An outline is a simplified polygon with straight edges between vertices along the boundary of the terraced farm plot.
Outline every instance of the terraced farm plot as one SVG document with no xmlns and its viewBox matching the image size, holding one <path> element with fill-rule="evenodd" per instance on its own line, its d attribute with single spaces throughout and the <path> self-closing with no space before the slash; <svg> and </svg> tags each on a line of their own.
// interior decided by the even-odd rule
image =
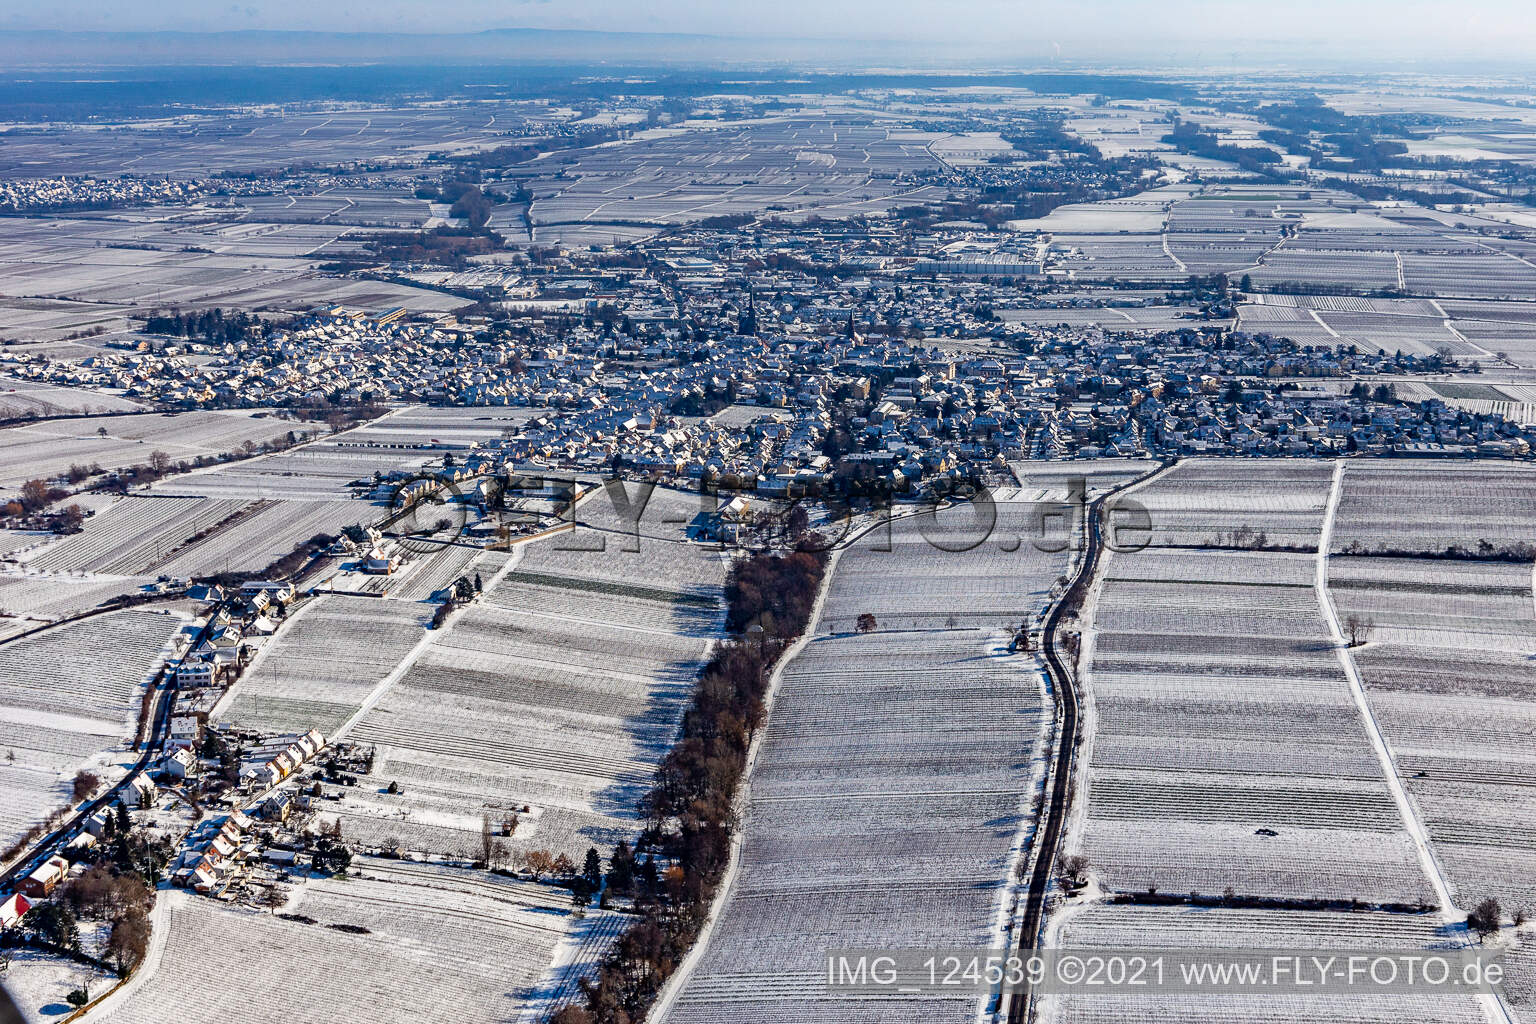
<svg viewBox="0 0 1536 1024">
<path fill-rule="evenodd" d="M 482 813 L 499 817 L 530 806 L 509 845 L 515 849 L 546 848 L 580 859 L 589 845 L 607 846 L 636 834 L 638 801 L 648 787 L 655 764 L 669 747 L 710 643 L 718 634 L 726 566 L 717 552 L 683 541 L 683 519 L 667 520 L 696 508 L 692 496 L 657 490 L 641 522 L 639 551 L 624 553 L 625 526 L 600 494 L 582 508 L 587 528 L 527 544 L 508 573 L 426 649 L 420 660 L 357 723 L 350 738 L 378 745 L 375 779 L 397 782 L 402 793 L 350 792 L 338 811 L 349 834 L 371 841 L 395 840 L 408 849 L 458 853 L 478 845 Z M 606 541 L 605 551 L 570 549 L 574 542 Z"/>
<path fill-rule="evenodd" d="M 274 732 L 299 733 L 318 727 L 327 736 L 358 709 L 372 691 L 422 639 L 431 611 L 411 603 L 334 595 L 318 596 L 293 613 L 292 620 L 273 636 L 233 690 L 224 719 L 240 726 Z"/>
<path fill-rule="evenodd" d="M 883 535 L 870 534 L 839 559 L 815 636 L 783 671 L 753 771 L 743 820 L 739 869 L 703 950 L 662 1019 L 669 1022 L 972 1021 L 978 1008 L 972 999 L 827 1000 L 823 950 L 859 945 L 997 947 L 1009 898 L 1008 879 L 1025 823 L 1051 709 L 1034 658 L 1007 653 L 1008 633 L 997 626 L 1033 616 L 1068 563 L 1068 552 L 1042 553 L 1028 545 L 1009 553 L 996 539 L 957 553 L 933 548 L 913 518 L 893 524 L 892 552 L 881 551 Z M 999 538 L 1011 538 L 1029 527 L 1029 504 L 999 503 Z M 845 633 L 863 610 L 875 614 L 890 632 Z"/>
<path fill-rule="evenodd" d="M 77 769 L 132 738 L 146 676 L 159 661 L 169 640 L 186 622 L 177 616 L 135 611 L 122 611 L 67 624 L 0 646 L 0 748 L 6 752 L 0 766 L 0 846 L 5 846 L 67 799 L 71 777 Z"/>
<path fill-rule="evenodd" d="M 557 947 L 568 935 L 601 928 L 612 915 L 590 909 L 586 920 L 576 920 L 561 890 L 463 870 L 359 858 L 354 878 L 307 881 L 285 911 L 313 918 L 314 924 L 221 906 L 216 901 L 170 892 L 164 950 L 141 969 L 147 976 L 109 1004 L 101 1019 L 116 1024 L 177 1020 L 206 1024 L 235 1018 L 265 1024 L 287 1021 L 334 1021 L 505 1022 L 517 1019 L 519 1008 L 548 974 Z M 219 971 L 222 983 L 208 985 L 210 966 Z M 368 932 L 337 930 L 332 924 Z"/>
</svg>

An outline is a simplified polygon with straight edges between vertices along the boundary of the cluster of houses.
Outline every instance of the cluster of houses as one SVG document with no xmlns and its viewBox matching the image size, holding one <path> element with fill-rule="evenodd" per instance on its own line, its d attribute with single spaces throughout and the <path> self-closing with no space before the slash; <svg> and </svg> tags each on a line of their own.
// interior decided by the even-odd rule
<svg viewBox="0 0 1536 1024">
<path fill-rule="evenodd" d="M 268 335 L 191 354 L 104 351 L 82 358 L 13 353 L 3 368 L 21 378 L 106 388 L 171 407 L 397 402 L 520 407 L 532 411 L 458 467 L 473 481 L 491 465 L 532 465 L 693 480 L 731 477 L 773 494 L 815 489 L 836 480 L 840 456 L 879 453 L 895 486 L 941 485 L 1013 459 L 1140 453 L 1307 454 L 1435 446 L 1487 455 L 1527 455 L 1529 432 L 1498 417 L 1294 385 L 1445 371 L 1445 360 L 1360 351 L 1354 345 L 1314 346 L 1233 331 L 1190 291 L 1038 285 L 1027 251 L 978 250 L 989 233 L 958 227 L 914 233 L 899 226 L 830 224 L 743 231 L 695 228 L 646 243 L 643 259 L 616 264 L 609 253 L 565 253 L 518 265 L 555 305 L 506 301 L 498 318 L 412 317 L 398 307 L 375 313 L 330 306 Z M 995 310 L 1081 302 L 1139 304 L 1189 300 L 1187 328 L 1110 331 L 1101 326 L 1011 322 Z M 367 552 L 365 572 L 391 573 L 395 563 L 383 550 Z"/>
<path fill-rule="evenodd" d="M 241 804 L 226 815 L 199 824 L 187 838 L 171 872 L 173 883 L 206 895 L 221 895 L 239 876 L 258 848 L 252 829 L 258 819 L 281 823 L 287 820 L 294 809 L 308 807 L 309 795 L 297 787 L 280 787 L 291 778 L 326 745 L 318 729 L 298 736 L 278 738 L 243 750 L 239 774 L 242 793 Z"/>
<path fill-rule="evenodd" d="M 193 181 L 159 177 L 121 175 L 109 178 L 78 176 L 62 176 L 55 178 L 29 178 L 0 181 L 0 213 L 22 213 L 72 209 L 101 209 L 126 205 L 159 204 L 180 202 L 207 193 L 207 185 Z"/>
</svg>

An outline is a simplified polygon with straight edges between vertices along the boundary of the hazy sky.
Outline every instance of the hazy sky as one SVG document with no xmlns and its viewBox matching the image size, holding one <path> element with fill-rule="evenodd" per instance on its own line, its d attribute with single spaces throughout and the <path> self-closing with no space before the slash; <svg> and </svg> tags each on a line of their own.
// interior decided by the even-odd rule
<svg viewBox="0 0 1536 1024">
<path fill-rule="evenodd" d="M 1529 0 L 1480 0 L 1470 3 L 1441 0 L 1075 0 L 960 0 L 775 0 L 771 3 L 728 0 L 368 0 L 58 0 L 48 3 L 0 0 L 0 28 L 166 30 L 288 29 L 338 31 L 470 31 L 504 26 L 798 37 L 930 39 L 996 53 L 1014 46 L 1033 55 L 1058 44 L 1064 57 L 1091 57 L 1108 52 L 1209 51 L 1213 55 L 1257 49 L 1292 48 L 1301 61 L 1313 52 L 1375 54 L 1398 51 L 1419 56 L 1522 56 L 1536 49 L 1536 22 Z"/>
</svg>

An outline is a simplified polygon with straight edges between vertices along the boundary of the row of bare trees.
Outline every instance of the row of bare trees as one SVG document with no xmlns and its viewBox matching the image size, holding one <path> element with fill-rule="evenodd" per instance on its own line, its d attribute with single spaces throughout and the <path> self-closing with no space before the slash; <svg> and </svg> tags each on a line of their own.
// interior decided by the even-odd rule
<svg viewBox="0 0 1536 1024">
<path fill-rule="evenodd" d="M 697 938 L 728 860 L 735 820 L 732 803 L 754 733 L 763 720 L 765 698 L 774 667 L 790 641 L 807 627 L 827 561 L 823 543 L 806 541 L 787 554 L 758 552 L 736 567 L 727 585 L 728 623 L 735 637 L 721 644 L 700 677 L 678 741 L 658 767 L 653 788 L 642 803 L 648 825 L 641 844 L 649 847 L 643 860 L 626 849 L 616 851 L 609 879 L 621 888 L 633 883 L 641 919 L 625 932 L 593 981 L 583 981 L 584 1005 L 566 1007 L 554 1019 L 560 1024 L 625 1024 L 643 1019 L 654 997 Z"/>
</svg>

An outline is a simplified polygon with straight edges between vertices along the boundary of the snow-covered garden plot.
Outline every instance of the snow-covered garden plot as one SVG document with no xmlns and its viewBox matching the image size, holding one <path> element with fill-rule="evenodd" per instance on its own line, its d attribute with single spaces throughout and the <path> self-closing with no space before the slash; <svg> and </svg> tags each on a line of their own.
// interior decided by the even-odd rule
<svg viewBox="0 0 1536 1024">
<path fill-rule="evenodd" d="M 1367 912 L 1343 913 L 1161 906 L 1099 905 L 1069 911 L 1052 946 L 1075 950 L 1226 950 L 1327 951 L 1436 950 L 1448 947 L 1435 916 Z M 1483 1024 L 1485 1018 L 1476 996 L 1369 992 L 1362 984 L 1360 993 L 1313 995 L 1290 992 L 1266 994 L 1135 992 L 1131 989 L 1076 996 L 1045 996 L 1039 1004 L 1040 1020 L 1049 1024 L 1089 1022 L 1096 1024 L 1161 1024 L 1306 1021 L 1321 1024 L 1397 1024 L 1406 1020 L 1428 1024 Z"/>
<path fill-rule="evenodd" d="M 149 975 L 101 1017 L 112 1024 L 159 1024 L 171 1020 L 208 1024 L 238 1019 L 256 1024 L 315 1021 L 369 1024 L 382 1021 L 501 1022 L 516 1020 L 522 1003 L 548 971 L 558 943 L 577 925 L 588 927 L 607 914 L 590 910 L 586 922 L 574 918 L 567 893 L 479 872 L 359 858 L 354 877 L 308 881 L 281 912 L 314 919 L 312 923 L 227 906 L 183 893 L 172 893 L 165 948 Z"/>
<path fill-rule="evenodd" d="M 6 845 L 65 800 L 74 771 L 132 737 L 147 673 L 158 663 L 167 642 L 186 621 L 178 616 L 136 611 L 123 611 L 70 623 L 0 646 L 0 760 L 0 846 Z"/>
<path fill-rule="evenodd" d="M 222 523 L 245 505 L 240 501 L 129 496 L 86 520 L 83 531 L 46 548 L 31 558 L 28 564 L 49 572 L 87 571 L 126 574 L 140 573 L 179 548 L 191 538 Z"/>
<path fill-rule="evenodd" d="M 293 619 L 271 638 L 235 688 L 225 719 L 241 726 L 275 732 L 303 732 L 318 727 L 326 736 L 355 712 L 370 693 L 420 641 L 431 610 L 400 602 L 335 595 L 318 596 L 294 613 Z"/>
<path fill-rule="evenodd" d="M 1074 842 L 1105 886 L 1111 889 L 1219 893 L 1228 887 L 1243 895 L 1413 901 L 1431 895 L 1329 637 L 1315 588 L 1316 556 L 1307 552 L 1149 548 L 1109 553 L 1085 641 L 1085 683 L 1091 702 L 1080 830 Z M 1245 526 L 1289 547 L 1316 549 L 1329 490 L 1326 464 L 1197 463 L 1179 467 L 1131 496 L 1147 506 L 1160 538 L 1170 536 L 1163 514 L 1178 512 L 1179 536 L 1199 538 Z M 1279 538 L 1266 527 L 1276 517 L 1286 525 Z"/>
<path fill-rule="evenodd" d="M 1235 543 L 1233 535 L 1246 529 L 1247 538 L 1238 544 L 1302 549 L 1315 545 L 1330 491 L 1332 464 L 1311 460 L 1193 459 L 1183 463 L 1131 496 L 1149 513 L 1151 530 L 1150 543 L 1161 546 L 1217 546 Z"/>
<path fill-rule="evenodd" d="M 105 991 L 117 982 L 115 974 L 38 950 L 23 948 L 8 950 L 13 960 L 3 977 L 4 990 L 19 1011 L 25 1024 L 40 1024 L 67 1016 L 74 1008 L 66 1001 L 69 993 L 83 986 L 94 995 Z"/>
<path fill-rule="evenodd" d="M 1532 509 L 1536 507 L 1536 468 L 1523 464 L 1487 461 L 1469 463 L 1425 460 L 1353 460 L 1345 476 L 1333 543 L 1333 551 L 1347 551 L 1355 544 L 1368 553 L 1442 551 L 1452 543 L 1476 552 L 1482 540 L 1498 548 L 1517 543 L 1532 543 Z"/>
<path fill-rule="evenodd" d="M 992 541 L 960 554 L 933 549 L 910 518 L 893 524 L 895 554 L 875 550 L 884 540 L 869 535 L 839 560 L 816 635 L 784 669 L 747 793 L 739 869 L 698 961 L 664 1019 L 669 1022 L 768 1021 L 970 1021 L 978 1009 L 974 1000 L 827 1000 L 823 955 L 828 948 L 868 946 L 996 946 L 1013 848 L 1035 785 L 1049 705 L 1034 657 L 1006 652 L 1008 635 L 994 627 L 1030 617 L 1045 603 L 1047 590 L 1068 565 L 1068 553 L 1045 554 L 1028 545 L 1009 553 Z M 1000 530 L 1011 537 L 1027 523 L 1028 505 L 999 504 Z M 890 625 L 888 632 L 848 633 L 852 619 L 866 610 Z M 945 627 L 951 613 L 961 625 Z"/>
<path fill-rule="evenodd" d="M 513 569 L 439 636 L 405 675 L 358 722 L 350 738 L 378 746 L 372 790 L 349 791 L 338 809 L 348 833 L 376 843 L 390 838 L 408 849 L 457 853 L 478 847 L 482 814 L 497 816 L 529 806 L 508 846 L 563 851 L 578 859 L 590 845 L 606 846 L 635 833 L 637 803 L 649 784 L 654 765 L 669 747 L 710 642 L 718 634 L 726 566 L 718 552 L 682 541 L 684 519 L 667 524 L 664 518 L 695 507 L 692 497 L 657 490 L 640 525 L 639 552 L 625 553 L 622 525 L 601 493 L 583 506 L 584 528 L 527 544 Z M 606 543 L 603 551 L 572 549 L 600 539 Z M 382 792 L 389 782 L 397 782 L 400 794 Z"/>
</svg>

